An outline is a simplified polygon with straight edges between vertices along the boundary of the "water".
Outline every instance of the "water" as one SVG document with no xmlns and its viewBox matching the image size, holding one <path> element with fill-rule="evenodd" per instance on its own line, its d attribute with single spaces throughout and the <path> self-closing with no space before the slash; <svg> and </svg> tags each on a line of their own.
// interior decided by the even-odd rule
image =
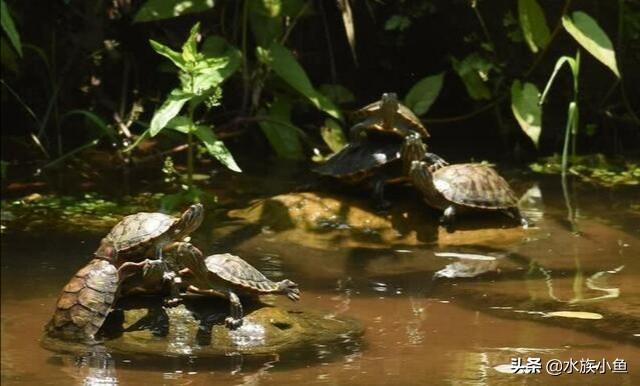
<svg viewBox="0 0 640 386">
<path fill-rule="evenodd" d="M 248 175 L 227 179 L 218 176 L 210 189 L 220 196 L 221 207 L 207 212 L 207 220 L 192 240 L 209 253 L 226 251 L 238 254 L 275 279 L 289 278 L 301 284 L 303 295 L 299 307 L 360 319 L 366 331 L 362 339 L 350 338 L 341 345 L 316 345 L 303 352 L 259 358 L 232 356 L 216 359 L 187 356 L 146 357 L 99 352 L 77 357 L 49 352 L 38 345 L 42 328 L 49 318 L 60 290 L 72 273 L 85 263 L 102 235 L 92 231 L 71 234 L 53 229 L 41 232 L 8 228 L 2 239 L 2 384 L 65 384 L 270 385 L 296 384 L 363 385 L 545 385 L 549 384 L 590 385 L 640 385 L 640 190 L 633 188 L 611 190 L 575 183 L 570 198 L 577 219 L 573 224 L 566 219 L 566 202 L 558 178 L 520 179 L 514 185 L 521 191 L 530 188 L 527 215 L 537 221 L 533 229 L 496 228 L 494 222 L 477 219 L 461 220 L 461 230 L 450 235 L 434 225 L 435 214 L 424 207 L 411 192 L 399 188 L 390 195 L 397 206 L 386 216 L 370 215 L 365 199 L 343 196 L 339 216 L 316 219 L 319 226 L 313 229 L 278 227 L 277 222 L 250 223 L 245 209 L 228 218 L 227 211 L 247 207 L 250 199 L 269 196 L 290 187 L 281 181 Z M 540 358 L 543 367 L 549 360 L 592 360 L 611 364 L 618 358 L 627 362 L 627 373 L 581 374 L 545 375 L 508 374 L 511 361 Z M 293 220 L 305 219 L 312 206 L 302 206 Z M 289 305 L 287 299 L 277 299 L 278 304 Z"/>
</svg>

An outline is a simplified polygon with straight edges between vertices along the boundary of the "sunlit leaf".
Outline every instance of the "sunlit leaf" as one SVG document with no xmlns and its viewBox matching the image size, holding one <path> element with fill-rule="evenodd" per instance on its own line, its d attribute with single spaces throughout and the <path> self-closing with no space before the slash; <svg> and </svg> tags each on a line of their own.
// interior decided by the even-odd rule
<svg viewBox="0 0 640 386">
<path fill-rule="evenodd" d="M 226 62 L 225 66 L 217 70 L 224 81 L 238 69 L 242 59 L 242 55 L 241 51 L 227 42 L 226 40 L 219 36 L 213 36 L 206 38 L 202 45 L 202 53 L 205 58 L 224 58 Z"/>
<path fill-rule="evenodd" d="M 356 52 L 355 27 L 353 17 L 353 13 L 350 5 L 349 0 L 337 0 L 337 4 L 342 16 L 343 24 L 344 25 L 347 38 L 351 51 L 354 62 L 357 65 L 358 64 Z"/>
<path fill-rule="evenodd" d="M 197 47 L 197 42 L 199 31 L 200 23 L 195 23 L 192 27 L 189 35 L 182 47 L 182 59 L 187 63 L 196 61 L 198 56 Z"/>
<path fill-rule="evenodd" d="M 287 99 L 280 97 L 271 105 L 267 114 L 268 119 L 259 121 L 259 125 L 272 147 L 281 158 L 296 159 L 303 159 L 302 145 L 300 139 L 300 130 L 290 122 L 291 104 Z"/>
<path fill-rule="evenodd" d="M 147 0 L 139 9 L 134 19 L 134 22 L 142 22 L 153 21 L 177 17 L 191 13 L 202 12 L 213 8 L 214 4 L 214 0 Z"/>
<path fill-rule="evenodd" d="M 156 41 L 150 39 L 149 41 L 153 49 L 159 54 L 166 57 L 172 61 L 175 65 L 181 69 L 185 70 L 185 62 L 180 52 L 175 51 L 168 47 Z"/>
<path fill-rule="evenodd" d="M 257 53 L 258 58 L 271 67 L 276 74 L 292 87 L 304 96 L 316 107 L 337 119 L 342 120 L 342 116 L 340 112 L 332 102 L 327 98 L 314 89 L 306 73 L 289 50 L 278 43 L 273 42 L 268 51 L 258 46 Z"/>
<path fill-rule="evenodd" d="M 0 0 L 0 23 L 3 29 L 7 35 L 12 45 L 20 57 L 22 57 L 22 46 L 19 34 L 17 30 L 4 0 Z"/>
<path fill-rule="evenodd" d="M 186 93 L 179 89 L 174 89 L 169 95 L 165 101 L 157 111 L 154 114 L 150 124 L 150 135 L 153 137 L 159 133 L 166 125 L 167 123 L 179 113 L 185 103 L 195 95 Z"/>
<path fill-rule="evenodd" d="M 325 142 L 334 153 L 340 151 L 348 142 L 346 137 L 339 123 L 334 120 L 328 117 L 321 128 L 321 136 Z"/>
<path fill-rule="evenodd" d="M 222 141 L 217 139 L 211 127 L 203 125 L 198 125 L 194 133 L 196 137 L 200 139 L 209 153 L 228 168 L 236 172 L 242 172 L 229 150 L 226 147 Z"/>
<path fill-rule="evenodd" d="M 471 54 L 460 61 L 455 58 L 452 58 L 452 64 L 454 69 L 462 80 L 470 97 L 476 100 L 487 99 L 491 99 L 491 92 L 485 83 L 485 80 L 488 79 L 488 74 L 492 67 L 492 64 L 477 54 Z"/>
<path fill-rule="evenodd" d="M 518 0 L 518 6 L 519 18 L 520 24 L 524 37 L 532 52 L 537 53 L 539 49 L 543 48 L 548 44 L 550 37 L 550 32 L 546 20 L 544 12 L 536 0 Z"/>
<path fill-rule="evenodd" d="M 443 85 L 444 73 L 440 73 L 438 74 L 426 77 L 417 82 L 410 90 L 406 96 L 404 101 L 406 106 L 410 108 L 418 116 L 425 114 L 430 108 L 435 101 L 439 94 Z"/>
<path fill-rule="evenodd" d="M 539 91 L 535 85 L 531 83 L 527 83 L 521 84 L 520 80 L 516 80 L 512 83 L 511 92 L 511 106 L 514 116 L 522 129 L 538 148 L 541 129 L 541 116 L 542 114 L 541 107 L 538 102 L 539 98 Z"/>
<path fill-rule="evenodd" d="M 557 311 L 553 312 L 549 312 L 545 314 L 548 316 L 562 317 L 569 318 L 586 319 L 597 320 L 602 319 L 603 315 L 597 313 L 577 311 Z"/>
<path fill-rule="evenodd" d="M 343 86 L 339 84 L 324 84 L 319 87 L 319 91 L 328 98 L 332 101 L 337 104 L 347 103 L 355 101 L 355 96 L 350 90 Z"/>
<path fill-rule="evenodd" d="M 562 24 L 565 30 L 584 48 L 592 55 L 610 69 L 618 78 L 620 76 L 613 46 L 611 41 L 605 32 L 592 17 L 585 13 L 580 11 L 573 12 L 571 19 L 566 15 L 562 17 Z"/>
<path fill-rule="evenodd" d="M 167 123 L 165 127 L 169 128 L 182 133 L 186 134 L 194 128 L 196 127 L 192 120 L 185 116 L 176 116 Z"/>
</svg>

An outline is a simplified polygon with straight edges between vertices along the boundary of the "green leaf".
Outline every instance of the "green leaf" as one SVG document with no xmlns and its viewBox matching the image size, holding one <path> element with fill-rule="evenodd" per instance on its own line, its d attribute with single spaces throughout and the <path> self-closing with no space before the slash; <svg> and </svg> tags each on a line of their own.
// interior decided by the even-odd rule
<svg viewBox="0 0 640 386">
<path fill-rule="evenodd" d="M 153 137 L 159 133 L 167 124 L 167 123 L 179 113 L 185 103 L 193 97 L 195 96 L 190 93 L 186 93 L 179 89 L 174 89 L 169 95 L 162 105 L 153 115 L 150 125 L 150 135 Z"/>
<path fill-rule="evenodd" d="M 407 107 L 408 107 L 418 116 L 424 115 L 435 101 L 439 94 L 442 88 L 444 76 L 444 72 L 438 74 L 426 77 L 417 82 L 409 91 L 404 100 Z"/>
<path fill-rule="evenodd" d="M 223 38 L 219 36 L 210 36 L 202 43 L 202 53 L 205 58 L 224 58 L 226 62 L 225 66 L 218 69 L 221 78 L 225 80 L 239 68 L 242 58 L 242 54 L 240 50 L 230 44 Z"/>
<path fill-rule="evenodd" d="M 159 54 L 166 57 L 172 61 L 176 66 L 183 70 L 187 69 L 186 68 L 186 64 L 180 52 L 175 51 L 168 47 L 156 41 L 150 39 L 149 41 L 153 49 Z"/>
<path fill-rule="evenodd" d="M 324 124 L 321 128 L 321 136 L 325 142 L 334 153 L 340 151 L 348 142 L 346 137 L 341 127 L 338 122 L 330 118 L 327 118 Z"/>
<path fill-rule="evenodd" d="M 584 12 L 577 11 L 572 14 L 572 19 L 565 15 L 562 18 L 562 24 L 565 30 L 584 48 L 592 55 L 610 69 L 618 78 L 620 76 L 616 61 L 615 52 L 611 40 L 594 19 Z"/>
<path fill-rule="evenodd" d="M 454 69 L 464 83 L 470 97 L 476 100 L 487 99 L 491 99 L 491 92 L 485 83 L 485 80 L 488 79 L 488 73 L 493 67 L 493 65 L 485 59 L 475 53 L 469 55 L 460 61 L 455 58 L 452 58 L 452 64 Z"/>
<path fill-rule="evenodd" d="M 385 22 L 385 30 L 393 30 L 402 31 L 410 27 L 412 21 L 408 17 L 400 15 L 393 15 Z"/>
<path fill-rule="evenodd" d="M 134 19 L 134 23 L 139 22 L 155 21 L 182 16 L 187 14 L 206 11 L 214 7 L 214 0 L 147 0 L 139 9 Z"/>
<path fill-rule="evenodd" d="M 341 104 L 345 103 L 354 102 L 355 98 L 354 94 L 347 88 L 339 84 L 324 84 L 319 87 L 319 91 L 328 98 L 332 101 L 337 104 Z"/>
<path fill-rule="evenodd" d="M 539 91 L 535 85 L 531 83 L 527 83 L 521 84 L 520 80 L 516 80 L 512 83 L 511 92 L 511 106 L 514 116 L 522 129 L 538 148 L 541 129 L 541 116 L 542 114 L 541 107 L 538 103 Z"/>
<path fill-rule="evenodd" d="M 91 122 L 107 136 L 112 140 L 116 140 L 117 136 L 115 131 L 99 116 L 92 112 L 87 110 L 78 109 L 67 112 L 61 116 L 61 122 L 67 118 L 74 115 L 80 115 L 85 117 Z"/>
<path fill-rule="evenodd" d="M 188 134 L 195 126 L 194 122 L 186 116 L 176 116 L 167 123 L 165 127 L 169 128 L 184 134 Z"/>
<path fill-rule="evenodd" d="M 540 104 L 544 103 L 547 94 L 558 72 L 562 67 L 565 63 L 571 68 L 574 84 L 574 92 L 576 92 L 578 77 L 579 65 L 579 61 L 571 57 L 567 56 L 561 56 L 557 61 L 551 76 L 550 77 L 540 98 Z M 579 52 L 577 57 L 579 60 Z"/>
<path fill-rule="evenodd" d="M 537 52 L 548 44 L 550 37 L 550 32 L 546 20 L 544 12 L 536 0 L 518 0 L 518 8 L 520 25 L 525 39 L 530 48 L 533 53 Z"/>
<path fill-rule="evenodd" d="M 238 172 L 242 172 L 232 155 L 222 141 L 217 139 L 211 127 L 203 125 L 197 125 L 194 133 L 198 140 L 199 138 L 209 153 L 228 168 L 233 171 Z"/>
<path fill-rule="evenodd" d="M 278 97 L 270 107 L 267 115 L 268 119 L 259 121 L 259 125 L 272 147 L 276 152 L 279 157 L 290 159 L 304 159 L 300 137 L 301 130 L 293 125 L 290 120 L 291 109 L 291 105 L 290 101 L 282 97 Z"/>
<path fill-rule="evenodd" d="M 258 58 L 266 64 L 281 78 L 292 87 L 308 99 L 314 106 L 341 121 L 343 116 L 333 103 L 327 98 L 314 89 L 305 71 L 299 64 L 292 53 L 286 48 L 278 43 L 273 42 L 268 50 L 258 47 L 257 54 Z"/>
<path fill-rule="evenodd" d="M 185 62 L 189 63 L 193 63 L 198 59 L 197 42 L 200 24 L 201 23 L 197 22 L 191 28 L 189 36 L 185 42 L 182 47 L 182 58 Z"/>
<path fill-rule="evenodd" d="M 22 47 L 20 37 L 15 25 L 4 0 L 0 0 L 0 23 L 3 29 L 7 35 L 14 48 L 20 57 L 22 57 Z"/>
</svg>

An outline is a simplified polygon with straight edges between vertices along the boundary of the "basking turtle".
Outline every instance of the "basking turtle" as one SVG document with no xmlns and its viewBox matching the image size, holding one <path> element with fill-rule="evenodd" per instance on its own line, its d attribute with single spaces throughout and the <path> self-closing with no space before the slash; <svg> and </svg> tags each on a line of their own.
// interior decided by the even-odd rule
<svg viewBox="0 0 640 386">
<path fill-rule="evenodd" d="M 171 252 L 167 253 L 165 257 L 171 268 L 180 269 L 179 273 L 185 280 L 188 292 L 212 296 L 219 296 L 230 300 L 230 316 L 226 318 L 225 322 L 229 328 L 237 328 L 242 324 L 243 310 L 239 296 L 248 297 L 256 297 L 262 294 L 283 294 L 293 301 L 299 300 L 300 292 L 296 283 L 287 279 L 277 282 L 272 281 L 267 278 L 259 271 L 240 257 L 228 253 L 211 255 L 203 258 L 202 252 L 191 244 L 183 243 Z"/>
<path fill-rule="evenodd" d="M 204 216 L 204 210 L 202 204 L 196 204 L 190 206 L 180 217 L 176 217 L 161 213 L 154 213 L 142 212 L 127 216 L 114 226 L 108 234 L 102 239 L 99 247 L 95 253 L 95 257 L 113 260 L 116 264 L 123 261 L 137 261 L 147 258 L 161 258 L 163 249 L 172 243 L 183 239 L 200 226 Z"/>
<path fill-rule="evenodd" d="M 316 173 L 325 176 L 336 178 L 346 183 L 356 185 L 366 183 L 370 185 L 373 191 L 373 199 L 376 206 L 384 208 L 390 205 L 384 198 L 384 188 L 386 184 L 403 182 L 407 181 L 408 169 L 412 160 L 428 159 L 431 164 L 444 166 L 448 163 L 434 153 L 427 152 L 427 147 L 422 141 L 418 132 L 412 132 L 402 139 L 386 134 L 372 133 L 361 141 L 351 142 L 321 165 L 312 170 Z"/>
<path fill-rule="evenodd" d="M 383 93 L 381 99 L 362 108 L 352 113 L 352 120 L 362 120 L 350 129 L 350 136 L 352 140 L 359 140 L 365 135 L 365 130 L 378 131 L 399 135 L 403 137 L 413 132 L 417 132 L 421 136 L 428 139 L 430 135 L 417 116 L 407 107 L 399 102 L 396 93 Z"/>
<path fill-rule="evenodd" d="M 117 268 L 110 260 L 97 258 L 92 260 L 85 266 L 78 271 L 74 275 L 64 287 L 56 303 L 56 308 L 52 318 L 45 327 L 46 334 L 51 337 L 72 341 L 84 341 L 93 342 L 97 333 L 102 326 L 120 293 L 121 284 L 125 279 L 141 269 L 145 271 L 152 266 L 159 264 L 159 260 L 152 261 L 148 260 L 138 263 L 126 262 Z M 160 271 L 155 268 L 151 271 Z"/>
<path fill-rule="evenodd" d="M 434 168 L 424 161 L 413 161 L 410 170 L 410 177 L 415 187 L 422 193 L 427 204 L 434 208 L 444 211 L 441 221 L 451 230 L 456 213 L 468 211 L 500 211 L 517 220 L 525 227 L 529 224 L 521 214 L 517 206 L 517 198 L 509 185 L 494 169 L 487 165 L 476 163 L 457 164 Z"/>
</svg>

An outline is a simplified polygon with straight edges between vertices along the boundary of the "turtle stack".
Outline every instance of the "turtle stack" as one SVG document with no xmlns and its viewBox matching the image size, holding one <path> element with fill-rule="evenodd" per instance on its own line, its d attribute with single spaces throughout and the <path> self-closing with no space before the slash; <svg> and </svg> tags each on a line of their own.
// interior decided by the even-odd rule
<svg viewBox="0 0 640 386">
<path fill-rule="evenodd" d="M 475 211 L 500 211 L 517 220 L 526 227 L 528 221 L 519 213 L 516 196 L 509 184 L 489 165 L 478 163 L 467 163 L 450 165 L 438 155 L 428 152 L 425 141 L 431 136 L 417 116 L 407 107 L 400 103 L 395 93 L 384 93 L 381 100 L 363 107 L 351 116 L 358 121 L 349 131 L 350 142 L 341 150 L 313 171 L 320 174 L 334 177 L 348 182 L 361 184 L 365 181 L 373 190 L 374 203 L 379 207 L 388 207 L 389 203 L 383 199 L 383 188 L 386 183 L 409 181 L 423 194 L 425 202 L 431 207 L 443 212 L 440 222 L 452 231 L 456 214 Z"/>
<path fill-rule="evenodd" d="M 239 257 L 229 254 L 216 254 L 205 257 L 199 249 L 187 241 L 187 237 L 201 225 L 205 211 L 201 204 L 191 205 L 179 218 L 165 214 L 141 212 L 124 217 L 102 240 L 91 261 L 77 272 L 64 287 L 59 298 L 52 318 L 44 328 L 48 336 L 65 340 L 93 342 L 118 299 L 131 294 L 144 293 L 153 295 L 170 294 L 164 299 L 167 306 L 178 305 L 182 292 L 187 292 L 227 298 L 230 302 L 230 316 L 225 319 L 228 328 L 238 328 L 242 323 L 243 312 L 240 297 L 251 297 L 271 293 L 284 294 L 292 300 L 298 300 L 300 295 L 297 284 L 287 279 L 277 282 L 271 281 L 255 268 Z"/>
</svg>

